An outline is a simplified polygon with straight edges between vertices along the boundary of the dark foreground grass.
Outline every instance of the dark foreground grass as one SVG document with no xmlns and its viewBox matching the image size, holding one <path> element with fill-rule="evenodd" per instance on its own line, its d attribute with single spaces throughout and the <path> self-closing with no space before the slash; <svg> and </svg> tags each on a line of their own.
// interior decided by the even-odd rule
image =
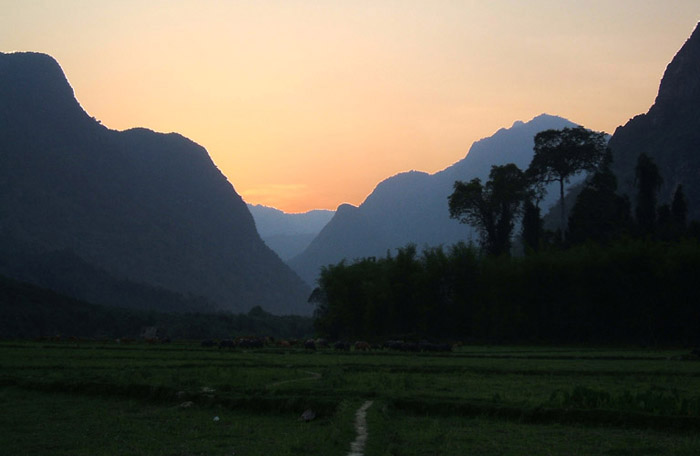
<svg viewBox="0 0 700 456">
<path fill-rule="evenodd" d="M 141 400 L 90 396 L 66 393 L 31 391 L 14 388 L 3 388 L 0 392 L 0 447 L 4 455 L 63 455 L 67 456 L 94 455 L 283 455 L 342 454 L 354 436 L 351 424 L 355 404 L 341 402 L 334 413 L 309 422 L 299 421 L 296 413 L 255 413 L 216 406 L 192 406 L 185 408 L 179 406 Z"/>
<path fill-rule="evenodd" d="M 685 351 L 614 349 L 502 347 L 463 347 L 450 354 L 410 354 L 386 351 L 337 353 L 331 350 L 308 352 L 302 349 L 218 350 L 185 343 L 164 346 L 140 344 L 2 342 L 0 346 L 0 454 L 112 455 L 117 454 L 168 455 L 346 455 L 354 438 L 354 412 L 367 398 L 375 401 L 368 413 L 369 438 L 366 455 L 630 455 L 700 455 L 700 363 Z M 310 407 L 318 416 L 308 424 L 297 420 L 300 414 Z"/>
<path fill-rule="evenodd" d="M 646 429 L 554 424 L 535 424 L 474 417 L 445 416 L 434 417 L 392 412 L 385 409 L 369 417 L 369 428 L 379 432 L 375 439 L 370 441 L 370 454 L 400 456 L 419 456 L 432 455 L 459 456 L 463 455 L 502 456 L 572 455 L 581 456 L 641 456 L 646 455 L 673 456 L 688 456 L 700 454 L 700 438 L 697 433 L 667 433 Z"/>
</svg>

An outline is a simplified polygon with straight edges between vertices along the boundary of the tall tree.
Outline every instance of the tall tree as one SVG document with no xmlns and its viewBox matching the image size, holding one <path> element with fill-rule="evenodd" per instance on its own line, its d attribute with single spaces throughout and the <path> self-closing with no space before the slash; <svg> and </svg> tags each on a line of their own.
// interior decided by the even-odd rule
<svg viewBox="0 0 700 456">
<path fill-rule="evenodd" d="M 677 226 L 683 230 L 685 230 L 687 223 L 688 202 L 683 189 L 683 186 L 679 184 L 675 190 L 671 206 L 671 213 L 673 221 Z"/>
<path fill-rule="evenodd" d="M 657 211 L 657 194 L 662 183 L 662 179 L 657 166 L 651 158 L 645 153 L 641 153 L 638 158 L 635 170 L 635 183 L 637 187 L 637 198 L 635 210 L 635 216 L 642 235 L 652 235 L 655 231 Z"/>
<path fill-rule="evenodd" d="M 527 174 L 533 182 L 543 184 L 558 182 L 560 189 L 560 227 L 563 232 L 566 225 L 565 212 L 564 186 L 573 177 L 584 171 L 594 171 L 605 156 L 607 138 L 605 133 L 592 131 L 579 126 L 574 128 L 565 128 L 561 130 L 546 130 L 539 133 L 535 136 L 534 154 L 533 159 L 528 168 Z"/>
<path fill-rule="evenodd" d="M 662 240 L 678 240 L 687 234 L 688 229 L 687 218 L 687 210 L 688 204 L 683 189 L 683 185 L 678 185 L 674 193 L 671 203 L 662 205 L 658 208 L 655 232 L 655 236 Z"/>
<path fill-rule="evenodd" d="M 456 181 L 454 185 L 454 192 L 448 197 L 450 217 L 475 227 L 479 231 L 482 245 L 489 254 L 494 255 L 508 254 L 510 249 L 510 239 L 516 217 L 519 215 L 522 203 L 527 194 L 527 183 L 524 173 L 514 164 L 510 163 L 502 166 L 493 166 L 489 175 L 489 180 L 484 186 L 478 177 L 467 183 Z"/>
</svg>

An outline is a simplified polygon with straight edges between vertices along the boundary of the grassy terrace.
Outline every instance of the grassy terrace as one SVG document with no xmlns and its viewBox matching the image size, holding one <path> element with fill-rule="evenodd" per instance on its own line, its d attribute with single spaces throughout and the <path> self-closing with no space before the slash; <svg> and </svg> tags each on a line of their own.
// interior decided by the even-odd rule
<svg viewBox="0 0 700 456">
<path fill-rule="evenodd" d="M 532 454 L 621 455 L 700 455 L 700 362 L 689 358 L 687 350 L 640 350 L 522 347 L 462 347 L 449 354 L 410 354 L 388 351 L 338 353 L 330 349 L 307 352 L 300 348 L 245 350 L 204 349 L 194 342 L 163 345 L 57 342 L 1 342 L 0 351 L 0 446 L 5 454 L 109 455 L 113 454 L 200 455 L 346 455 L 355 436 L 354 413 L 367 398 L 375 402 L 368 412 L 367 455 L 528 455 Z M 297 419 L 309 407 L 318 417 L 309 423 Z"/>
</svg>

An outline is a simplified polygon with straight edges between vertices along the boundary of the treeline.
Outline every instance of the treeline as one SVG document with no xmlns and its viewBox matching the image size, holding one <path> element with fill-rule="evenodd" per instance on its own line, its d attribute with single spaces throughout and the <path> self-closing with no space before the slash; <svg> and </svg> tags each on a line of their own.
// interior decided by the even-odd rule
<svg viewBox="0 0 700 456">
<path fill-rule="evenodd" d="M 136 310 L 140 309 L 151 310 L 158 312 L 211 312 L 216 308 L 211 302 L 201 296 L 185 295 L 156 286 L 115 277 L 105 270 L 86 261 L 71 250 L 65 249 L 49 251 L 36 251 L 33 247 L 15 239 L 4 237 L 0 241 L 0 275 L 55 291 L 82 301 L 109 306 L 124 307 Z"/>
<path fill-rule="evenodd" d="M 312 318 L 297 316 L 277 316 L 269 314 L 259 307 L 254 308 L 246 314 L 214 313 L 169 313 L 90 304 L 49 290 L 0 276 L 0 339 L 51 337 L 55 336 L 102 339 L 123 338 L 138 339 L 146 327 L 157 328 L 158 337 L 173 339 L 205 339 L 230 338 L 238 336 L 261 335 L 286 338 L 302 338 L 313 334 Z"/>
<path fill-rule="evenodd" d="M 626 343 L 646 345 L 687 345 L 700 344 L 700 243 L 693 239 L 673 242 L 642 240 L 624 240 L 605 246 L 589 243 L 563 250 L 553 249 L 515 258 L 504 256 L 482 256 L 476 248 L 460 244 L 445 250 L 438 248 L 426 250 L 419 254 L 413 245 L 400 249 L 395 256 L 362 259 L 351 264 L 342 263 L 324 268 L 312 299 L 317 304 L 315 328 L 319 334 L 329 338 L 350 340 L 419 339 L 489 343 Z"/>
<path fill-rule="evenodd" d="M 448 249 L 432 248 L 418 254 L 414 245 L 399 249 L 397 255 L 378 259 L 368 258 L 324 268 L 311 299 L 316 303 L 315 328 L 322 335 L 335 339 L 363 339 L 410 338 L 488 342 L 679 344 L 700 344 L 700 223 L 687 221 L 688 204 L 681 185 L 677 187 L 672 201 L 660 203 L 657 196 L 662 180 L 658 167 L 647 155 L 641 153 L 635 168 L 636 193 L 633 205 L 628 196 L 618 195 L 616 178 L 610 167 L 613 157 L 604 134 L 580 128 L 542 131 L 535 136 L 535 155 L 525 172 L 513 164 L 493 166 L 488 181 L 455 182 L 453 193 L 448 198 L 449 215 L 479 230 L 480 248 L 458 244 Z M 538 204 L 548 183 L 559 182 L 559 230 L 545 231 Z M 570 177 L 585 171 L 589 174 L 570 211 L 566 209 L 564 185 Z M 513 258 L 512 232 L 520 221 L 519 255 Z"/>
</svg>

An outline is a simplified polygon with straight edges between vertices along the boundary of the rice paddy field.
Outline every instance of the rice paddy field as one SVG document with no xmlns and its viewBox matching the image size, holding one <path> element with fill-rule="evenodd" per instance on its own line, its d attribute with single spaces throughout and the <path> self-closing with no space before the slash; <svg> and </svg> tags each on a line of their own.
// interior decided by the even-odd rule
<svg viewBox="0 0 700 456">
<path fill-rule="evenodd" d="M 379 455 L 700 455 L 700 361 L 687 350 L 461 346 L 448 353 L 407 353 L 385 349 L 361 351 L 270 346 L 254 349 L 203 347 L 197 342 L 161 344 L 69 341 L 3 341 L 0 350 L 0 454 L 19 455 Z M 303 413 L 312 411 L 313 420 L 299 419 Z M 366 414 L 361 420 L 357 411 L 365 404 Z"/>
</svg>

